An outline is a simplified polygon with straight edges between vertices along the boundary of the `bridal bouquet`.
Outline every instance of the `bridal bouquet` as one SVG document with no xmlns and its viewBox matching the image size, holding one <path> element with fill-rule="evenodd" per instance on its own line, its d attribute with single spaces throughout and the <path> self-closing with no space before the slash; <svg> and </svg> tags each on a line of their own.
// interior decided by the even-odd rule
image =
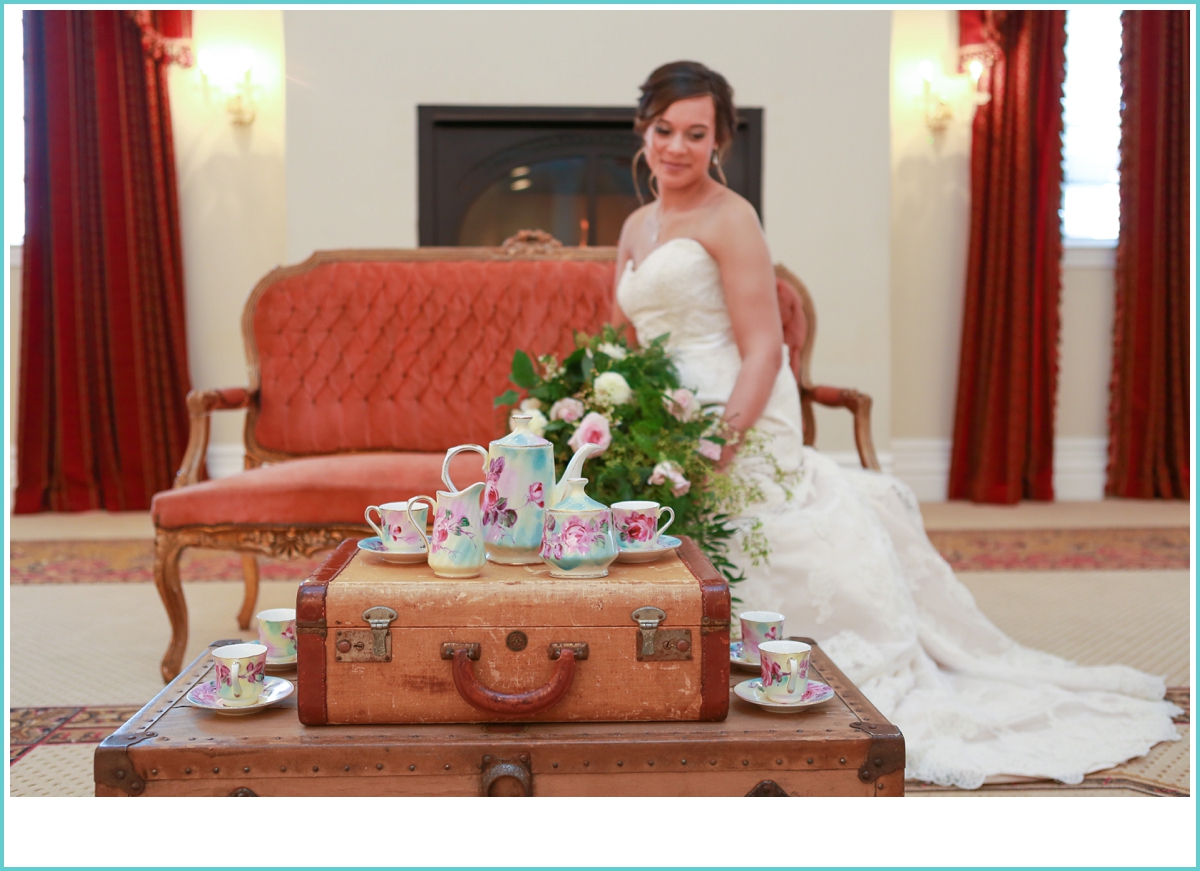
<svg viewBox="0 0 1200 871">
<path fill-rule="evenodd" d="M 716 470 L 723 444 L 720 408 L 701 404 L 693 392 L 680 384 L 678 374 L 664 347 L 665 335 L 643 348 L 631 349 L 620 331 L 607 324 L 598 336 L 576 333 L 576 350 L 560 362 L 551 354 L 534 360 L 522 350 L 515 351 L 510 379 L 527 397 L 511 389 L 495 399 L 496 406 L 515 406 L 532 415 L 531 429 L 552 442 L 560 469 L 581 445 L 592 442 L 601 448 L 585 465 L 589 495 L 605 504 L 634 499 L 649 499 L 675 509 L 673 530 L 691 536 L 731 584 L 743 579 L 728 558 L 728 548 L 735 536 L 755 565 L 770 554 L 757 521 L 733 523 L 731 519 L 763 496 L 752 482 L 731 469 Z M 751 436 L 739 446 L 739 454 L 761 452 Z"/>
</svg>

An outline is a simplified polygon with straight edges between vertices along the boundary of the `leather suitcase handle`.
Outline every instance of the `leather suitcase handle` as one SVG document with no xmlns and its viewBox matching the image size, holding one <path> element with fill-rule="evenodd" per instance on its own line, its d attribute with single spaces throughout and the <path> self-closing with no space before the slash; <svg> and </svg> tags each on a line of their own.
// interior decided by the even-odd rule
<svg viewBox="0 0 1200 871">
<path fill-rule="evenodd" d="M 494 714 L 515 715 L 537 714 L 549 709 L 560 701 L 570 689 L 575 673 L 576 651 L 568 647 L 561 650 L 550 680 L 542 686 L 524 693 L 502 693 L 483 685 L 476 676 L 471 665 L 470 652 L 466 647 L 460 647 L 454 651 L 452 670 L 455 685 L 461 697 L 476 709 Z"/>
</svg>

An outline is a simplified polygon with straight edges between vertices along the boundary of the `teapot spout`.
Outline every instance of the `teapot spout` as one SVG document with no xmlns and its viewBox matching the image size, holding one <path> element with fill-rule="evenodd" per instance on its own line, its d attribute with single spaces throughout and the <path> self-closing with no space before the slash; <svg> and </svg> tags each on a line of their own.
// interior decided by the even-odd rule
<svg viewBox="0 0 1200 871">
<path fill-rule="evenodd" d="M 554 507 L 567 495 L 567 481 L 572 478 L 581 477 L 580 472 L 584 462 L 588 457 L 600 451 L 600 446 L 589 442 L 579 448 L 568 463 L 562 475 L 554 486 L 550 501 L 547 503 L 547 507 Z"/>
</svg>

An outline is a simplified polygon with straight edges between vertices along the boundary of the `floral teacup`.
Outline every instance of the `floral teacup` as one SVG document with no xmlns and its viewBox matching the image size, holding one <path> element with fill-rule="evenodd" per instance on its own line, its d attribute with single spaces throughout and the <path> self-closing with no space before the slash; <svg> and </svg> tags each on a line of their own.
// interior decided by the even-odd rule
<svg viewBox="0 0 1200 871">
<path fill-rule="evenodd" d="M 212 650 L 218 694 L 222 702 L 227 706 L 240 707 L 255 704 L 261 696 L 264 684 L 266 659 L 268 649 L 264 644 L 250 643 L 240 643 L 221 647 Z"/>
<path fill-rule="evenodd" d="M 415 553 L 425 549 L 421 534 L 416 530 L 418 525 L 422 531 L 426 528 L 427 518 L 427 509 L 424 505 L 415 506 L 411 519 L 408 512 L 409 501 L 398 501 L 376 506 L 369 506 L 364 513 L 366 521 L 378 535 L 385 550 L 391 552 Z M 380 522 L 378 526 L 372 519 L 372 512 L 378 512 Z"/>
<path fill-rule="evenodd" d="M 783 629 L 784 615 L 775 612 L 763 611 L 746 611 L 739 615 L 742 636 L 742 657 L 751 663 L 757 661 L 760 644 L 767 641 L 775 641 L 784 639 Z"/>
<path fill-rule="evenodd" d="M 799 701 L 807 691 L 811 649 L 807 643 L 787 640 L 762 642 L 758 647 L 761 667 L 761 684 L 763 693 L 769 700 L 779 703 L 791 703 Z"/>
<path fill-rule="evenodd" d="M 659 546 L 659 537 L 673 522 L 675 515 L 671 507 L 663 507 L 656 501 L 626 501 L 615 503 L 611 506 L 618 545 L 624 551 L 650 550 Z M 669 514 L 669 520 L 659 528 L 659 519 L 664 514 Z"/>
<path fill-rule="evenodd" d="M 296 623 L 296 609 L 280 608 L 266 610 L 257 614 L 258 628 L 260 643 L 267 647 L 267 656 L 269 660 L 293 660 L 297 654 Z"/>
</svg>

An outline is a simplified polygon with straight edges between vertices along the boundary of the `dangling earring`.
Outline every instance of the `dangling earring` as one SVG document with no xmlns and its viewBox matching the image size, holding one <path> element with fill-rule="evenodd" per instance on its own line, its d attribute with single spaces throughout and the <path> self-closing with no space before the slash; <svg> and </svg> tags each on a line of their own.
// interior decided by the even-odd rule
<svg viewBox="0 0 1200 871">
<path fill-rule="evenodd" d="M 711 162 L 722 184 L 728 187 L 728 183 L 722 169 L 717 151 L 715 148 L 711 154 Z"/>
</svg>

